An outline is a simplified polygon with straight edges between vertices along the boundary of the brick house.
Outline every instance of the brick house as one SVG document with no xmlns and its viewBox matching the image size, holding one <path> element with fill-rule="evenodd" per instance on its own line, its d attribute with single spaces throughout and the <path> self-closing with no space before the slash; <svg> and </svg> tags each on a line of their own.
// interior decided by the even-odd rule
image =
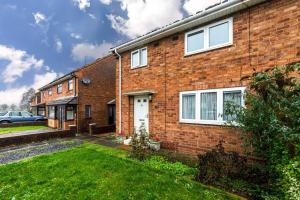
<svg viewBox="0 0 300 200">
<path fill-rule="evenodd" d="M 68 129 L 70 125 L 77 125 L 79 131 L 87 131 L 89 123 L 95 123 L 99 126 L 115 125 L 115 70 L 116 60 L 113 55 L 109 55 L 83 67 L 69 73 L 40 88 L 38 93 L 32 101 L 32 108 L 38 112 L 45 107 L 45 112 L 48 119 L 48 126 L 53 128 L 64 129 Z"/>
<path fill-rule="evenodd" d="M 262 71 L 278 65 L 283 65 L 300 60 L 300 0 L 230 0 L 214 5 L 197 14 L 171 24 L 116 47 L 111 50 L 119 59 L 116 69 L 116 100 L 117 130 L 130 134 L 144 124 L 149 133 L 160 134 L 163 147 L 171 148 L 182 153 L 195 154 L 202 153 L 214 148 L 220 140 L 225 140 L 224 146 L 226 150 L 242 152 L 240 133 L 238 129 L 223 125 L 226 121 L 235 116 L 227 116 L 224 112 L 224 105 L 229 102 L 244 106 L 243 94 L 248 84 L 240 78 L 253 74 L 256 71 Z"/>
</svg>

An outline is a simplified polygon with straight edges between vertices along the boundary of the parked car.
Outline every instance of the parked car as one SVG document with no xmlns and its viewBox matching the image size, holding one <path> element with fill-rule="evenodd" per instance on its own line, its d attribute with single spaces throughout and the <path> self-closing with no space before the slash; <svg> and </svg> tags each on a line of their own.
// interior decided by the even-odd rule
<svg viewBox="0 0 300 200">
<path fill-rule="evenodd" d="M 7 112 L 0 112 L 0 116 L 4 116 Z"/>
<path fill-rule="evenodd" d="M 31 113 L 24 111 L 10 111 L 1 116 L 0 114 L 0 123 L 7 123 L 24 122 L 29 122 L 40 121 L 44 121 L 46 118 L 42 116 L 35 116 Z"/>
</svg>

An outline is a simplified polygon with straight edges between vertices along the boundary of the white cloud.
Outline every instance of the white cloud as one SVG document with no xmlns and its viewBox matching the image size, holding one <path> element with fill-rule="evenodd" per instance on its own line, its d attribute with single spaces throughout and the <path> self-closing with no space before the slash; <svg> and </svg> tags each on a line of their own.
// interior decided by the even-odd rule
<svg viewBox="0 0 300 200">
<path fill-rule="evenodd" d="M 51 72 L 47 72 L 44 74 L 36 74 L 34 78 L 34 82 L 32 86 L 32 88 L 34 88 L 36 90 L 47 84 L 51 82 L 59 76 L 60 75 L 53 71 L 49 71 Z"/>
<path fill-rule="evenodd" d="M 70 36 L 75 39 L 81 39 L 82 37 L 80 34 L 72 33 L 71 32 Z"/>
<path fill-rule="evenodd" d="M 78 6 L 79 9 L 83 11 L 84 11 L 91 6 L 90 0 L 73 0 L 74 4 L 77 6 Z"/>
<path fill-rule="evenodd" d="M 174 21 L 182 18 L 181 7 L 182 7 L 181 0 L 147 0 L 118 0 L 121 5 L 121 9 L 127 12 L 127 19 L 122 17 L 111 14 L 107 16 L 111 23 L 113 28 L 117 31 L 131 38 L 141 35 L 156 28 L 163 26 Z"/>
<path fill-rule="evenodd" d="M 4 90 L 0 90 L 0 104 L 7 104 L 9 105 L 14 104 L 18 105 L 20 103 L 22 96 L 22 94 L 28 90 L 29 89 L 25 86 L 22 87 L 14 88 Z"/>
<path fill-rule="evenodd" d="M 190 14 L 194 14 L 198 12 L 198 11 L 202 11 L 206 8 L 217 3 L 219 3 L 222 1 L 220 0 L 186 0 L 183 6 L 184 9 Z"/>
<path fill-rule="evenodd" d="M 35 20 L 35 23 L 38 24 L 42 23 L 42 22 L 46 21 L 46 16 L 40 12 L 36 12 L 38 13 L 32 13 Z"/>
<path fill-rule="evenodd" d="M 81 43 L 74 46 L 73 47 L 72 52 L 72 56 L 75 61 L 79 61 L 81 62 L 85 60 L 85 58 L 91 58 L 96 59 L 105 55 L 107 55 L 110 48 L 114 46 L 112 45 L 114 44 L 108 43 L 104 41 L 102 44 L 97 44 Z"/>
<path fill-rule="evenodd" d="M 20 102 L 22 98 L 22 94 L 27 91 L 31 88 L 33 88 L 36 90 L 49 83 L 55 79 L 60 75 L 53 71 L 49 71 L 44 74 L 37 74 L 35 75 L 33 84 L 15 88 L 9 88 L 4 90 L 0 90 L 0 104 L 7 104 L 9 105 L 14 104 L 18 105 Z"/>
<path fill-rule="evenodd" d="M 88 14 L 92 19 L 96 20 L 97 19 L 95 15 L 90 13 Z"/>
<path fill-rule="evenodd" d="M 5 83 L 12 83 L 16 81 L 19 78 L 23 76 L 23 73 L 33 68 L 38 69 L 40 69 L 44 64 L 44 60 L 40 59 L 40 60 L 36 59 L 33 55 L 29 55 L 26 51 L 18 50 L 15 49 L 10 47 L 5 46 L 0 44 L 0 60 L 4 60 L 9 62 L 5 67 L 1 74 L 2 76 L 2 81 Z"/>
<path fill-rule="evenodd" d="M 110 5 L 112 2 L 112 0 L 100 0 L 100 2 L 106 5 Z"/>
<path fill-rule="evenodd" d="M 56 51 L 59 53 L 61 53 L 63 49 L 63 45 L 62 41 L 58 38 L 56 38 L 55 41 Z"/>
</svg>

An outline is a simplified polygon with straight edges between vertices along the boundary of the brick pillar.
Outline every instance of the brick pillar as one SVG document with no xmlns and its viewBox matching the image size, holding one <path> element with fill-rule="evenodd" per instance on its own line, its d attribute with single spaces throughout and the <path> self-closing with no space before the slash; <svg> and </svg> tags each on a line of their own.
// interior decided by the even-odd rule
<svg viewBox="0 0 300 200">
<path fill-rule="evenodd" d="M 96 127 L 96 123 L 91 123 L 93 124 L 89 124 L 89 135 L 93 135 L 94 133 L 94 131 Z"/>
<path fill-rule="evenodd" d="M 72 133 L 72 135 L 76 136 L 77 132 L 77 126 L 75 125 L 69 125 L 69 128 Z"/>
</svg>

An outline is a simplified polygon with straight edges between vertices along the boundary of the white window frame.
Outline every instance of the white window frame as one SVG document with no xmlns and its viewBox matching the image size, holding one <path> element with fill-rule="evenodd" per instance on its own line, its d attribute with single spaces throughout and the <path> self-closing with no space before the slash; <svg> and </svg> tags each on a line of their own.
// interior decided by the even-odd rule
<svg viewBox="0 0 300 200">
<path fill-rule="evenodd" d="M 232 87 L 234 88 L 230 88 L 210 89 L 206 90 L 188 91 L 180 92 L 179 97 L 179 122 L 182 123 L 197 124 L 218 125 L 224 125 L 228 122 L 223 120 L 223 102 L 224 92 L 241 91 L 242 95 L 241 101 L 241 105 L 244 107 L 245 106 L 244 97 L 246 87 Z M 201 93 L 209 93 L 212 92 L 216 92 L 217 94 L 217 120 L 201 120 L 200 115 L 200 109 Z M 196 103 L 195 107 L 196 111 L 195 112 L 196 116 L 195 119 L 183 119 L 182 116 L 182 101 L 183 95 L 187 95 L 188 94 L 192 94 L 196 95 Z"/>
<path fill-rule="evenodd" d="M 186 33 L 185 34 L 185 56 L 187 56 L 191 55 L 208 51 L 232 45 L 233 43 L 233 18 L 231 17 L 232 18 L 225 19 L 209 25 L 190 31 Z M 210 37 L 209 32 L 210 28 L 215 26 L 220 25 L 228 22 L 229 26 L 229 42 L 222 44 L 213 46 L 209 46 Z M 198 31 L 203 31 L 204 33 L 204 48 L 197 50 L 189 52 L 188 51 L 188 36 L 196 32 L 200 32 Z"/>
<path fill-rule="evenodd" d="M 63 89 L 63 85 L 62 84 L 58 84 L 57 87 L 57 94 L 61 94 Z M 61 88 L 61 91 L 59 93 L 59 88 Z"/>
<path fill-rule="evenodd" d="M 52 96 L 52 88 L 48 88 L 48 96 Z"/>
<path fill-rule="evenodd" d="M 147 66 L 148 64 L 148 51 L 147 47 L 143 47 L 145 48 L 141 48 L 131 52 L 131 69 L 134 69 Z M 141 65 L 141 54 L 142 50 L 146 50 L 147 55 L 146 58 L 146 63 L 143 65 Z M 133 54 L 137 53 L 138 51 L 138 65 L 136 66 L 133 65 Z"/>
<path fill-rule="evenodd" d="M 72 83 L 74 83 L 73 79 L 69 79 L 71 80 L 68 80 L 68 91 L 72 91 L 74 88 L 74 84 Z M 72 87 L 73 88 L 70 87 L 71 85 Z M 71 84 L 70 85 L 70 83 L 71 83 Z"/>
</svg>

